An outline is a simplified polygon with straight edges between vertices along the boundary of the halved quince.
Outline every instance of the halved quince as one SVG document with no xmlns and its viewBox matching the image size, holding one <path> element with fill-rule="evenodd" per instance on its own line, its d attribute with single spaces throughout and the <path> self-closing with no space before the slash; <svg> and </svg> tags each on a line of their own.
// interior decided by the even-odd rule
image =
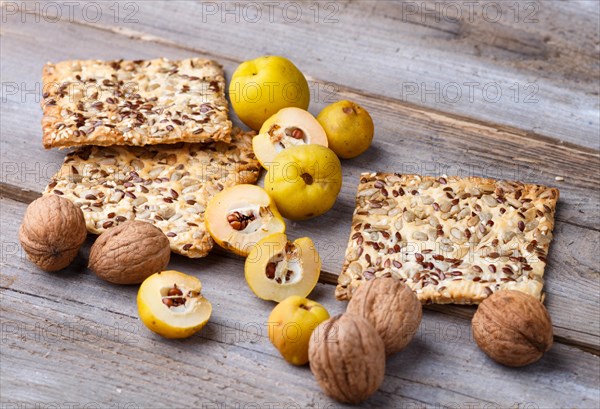
<svg viewBox="0 0 600 409">
<path fill-rule="evenodd" d="M 209 233 L 218 245 L 242 256 L 247 256 L 251 248 L 263 238 L 272 234 L 285 232 L 285 223 L 275 204 L 265 190 L 255 185 L 241 184 L 226 189 L 214 196 L 207 205 L 205 213 L 205 223 Z"/>
<path fill-rule="evenodd" d="M 143 323 L 152 331 L 167 338 L 186 338 L 203 328 L 210 318 L 212 310 L 211 303 L 201 295 L 201 282 L 195 277 L 173 270 L 156 273 L 147 278 L 141 285 L 137 297 L 138 313 Z"/>
<path fill-rule="evenodd" d="M 305 297 L 313 290 L 317 283 L 321 268 L 321 260 L 312 240 L 306 237 L 297 239 L 293 242 L 288 241 L 286 234 L 278 233 L 269 236 L 259 241 L 257 245 L 252 248 L 245 263 L 245 276 L 250 288 L 259 298 L 279 302 L 293 295 Z"/>
<path fill-rule="evenodd" d="M 319 122 L 307 111 L 299 108 L 291 107 L 282 109 L 265 121 L 260 130 L 260 134 L 253 138 L 253 149 L 256 157 L 264 168 L 271 162 L 272 162 L 277 154 L 287 148 L 293 146 L 311 144 L 317 144 L 327 147 L 328 143 L 327 134 Z"/>
</svg>

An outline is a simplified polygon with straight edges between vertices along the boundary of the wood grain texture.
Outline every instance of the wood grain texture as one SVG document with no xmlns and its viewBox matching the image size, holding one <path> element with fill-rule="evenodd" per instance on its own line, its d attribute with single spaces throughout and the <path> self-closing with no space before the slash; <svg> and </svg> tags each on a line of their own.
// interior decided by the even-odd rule
<svg viewBox="0 0 600 409">
<path fill-rule="evenodd" d="M 391 100 L 365 96 L 348 91 L 339 97 L 357 101 L 373 114 L 377 129 L 376 141 L 366 153 L 355 159 L 343 162 L 344 182 L 338 201 L 330 213 L 315 220 L 288 223 L 290 237 L 310 236 L 316 242 L 322 257 L 327 281 L 331 283 L 341 270 L 360 172 L 367 170 L 393 170 L 407 173 L 472 175 L 513 179 L 559 187 L 561 194 L 557 215 L 557 233 L 550 250 L 550 262 L 546 270 L 548 299 L 547 304 L 555 318 L 556 334 L 566 341 L 596 352 L 600 351 L 600 312 L 596 295 L 599 287 L 597 266 L 599 259 L 595 250 L 600 240 L 600 221 L 596 216 L 600 210 L 600 200 L 589 192 L 598 190 L 599 180 L 589 177 L 590 169 L 600 167 L 597 153 L 584 149 L 559 145 L 553 141 L 520 134 L 518 130 L 510 130 L 401 104 Z M 41 23 L 25 27 L 21 24 L 4 26 L 3 49 L 10 53 L 20 53 L 20 60 L 3 61 L 4 77 L 17 82 L 21 77 L 29 85 L 38 81 L 36 70 L 40 63 L 49 59 L 88 58 L 116 58 L 112 45 L 119 41 L 120 57 L 147 58 L 158 55 L 174 58 L 189 56 L 189 51 L 146 42 L 84 26 L 73 28 L 81 40 L 68 49 L 61 46 L 73 35 L 60 24 Z M 6 183 L 40 192 L 62 161 L 64 153 L 56 150 L 47 151 L 41 148 L 39 126 L 40 108 L 30 95 L 24 103 L 9 95 L 9 101 L 3 105 L 2 144 L 3 179 Z M 226 71 L 230 76 L 236 64 L 224 59 Z M 566 182 L 559 183 L 554 180 L 555 175 L 564 175 Z M 584 260 L 577 262 L 579 252 L 590 255 Z M 85 44 L 94 41 L 95 49 L 91 52 Z M 579 315 L 582 319 L 572 320 L 573 315 Z M 24 122 L 23 117 L 36 119 Z M 448 311 L 460 311 L 450 306 Z M 52 37 L 42 34 L 52 32 Z"/>
<path fill-rule="evenodd" d="M 318 85 L 325 99 L 331 89 L 337 93 L 349 88 L 446 112 L 519 128 L 534 134 L 548 135 L 567 142 L 593 147 L 599 145 L 589 137 L 589 127 L 600 128 L 597 82 L 600 78 L 600 66 L 597 59 L 599 6 L 593 0 L 572 5 L 564 2 L 546 1 L 495 2 L 487 0 L 473 3 L 451 2 L 454 6 L 445 6 L 441 1 L 343 1 L 315 3 L 311 1 L 294 2 L 294 8 L 284 1 L 256 12 L 240 3 L 226 7 L 225 3 L 180 1 L 140 3 L 132 19 L 115 22 L 114 14 L 107 9 L 98 21 L 83 18 L 81 13 L 75 14 L 74 21 L 102 30 L 117 32 L 145 41 L 183 47 L 223 59 L 246 60 L 264 54 L 287 55 L 311 78 L 331 84 L 327 87 Z M 571 26 L 577 20 L 577 30 Z M 232 30 L 244 36 L 232 35 Z"/>
<path fill-rule="evenodd" d="M 337 93 L 336 98 L 354 100 L 373 113 L 377 131 L 376 141 L 371 149 L 356 159 L 344 162 L 344 175 L 352 184 L 345 183 L 342 198 L 353 196 L 359 173 L 366 170 L 393 170 L 405 173 L 470 175 L 518 180 L 529 183 L 539 183 L 558 187 L 562 191 L 557 219 L 600 230 L 600 220 L 595 216 L 600 210 L 600 204 L 596 197 L 590 197 L 588 189 L 598 189 L 599 180 L 589 177 L 590 170 L 600 168 L 600 160 L 597 151 L 559 144 L 555 141 L 529 135 L 525 131 L 487 124 L 420 108 L 394 100 L 360 94 L 349 90 Z M 76 26 L 79 41 L 67 49 L 61 45 L 70 41 L 75 29 L 70 25 L 54 24 L 42 22 L 34 25 L 12 24 L 3 27 L 3 49 L 8 53 L 19 53 L 20 59 L 3 62 L 3 78 L 10 83 L 24 82 L 26 89 L 34 89 L 39 80 L 38 68 L 41 61 L 75 58 L 115 58 L 114 43 L 119 42 L 119 56 L 130 58 L 149 58 L 153 55 L 164 55 L 171 58 L 182 58 L 190 55 L 190 50 L 128 38 L 91 27 Z M 1 126 L 3 135 L 1 156 L 5 168 L 2 174 L 3 181 L 34 190 L 39 190 L 58 168 L 63 156 L 59 151 L 44 151 L 39 142 L 39 122 L 41 115 L 35 96 L 20 93 L 6 95 L 7 102 L 2 105 L 3 120 Z M 222 60 L 229 77 L 238 64 L 229 60 Z M 311 111 L 317 114 L 324 104 L 319 102 L 312 104 Z M 21 151 L 29 152 L 34 160 L 24 160 Z M 553 179 L 557 176 L 565 177 L 565 182 L 559 183 Z M 92 42 L 96 45 L 92 51 L 87 45 Z"/>
<path fill-rule="evenodd" d="M 334 403 L 320 392 L 308 368 L 297 368 L 286 364 L 270 344 L 266 335 L 266 321 L 273 304 L 253 297 L 243 278 L 242 259 L 215 256 L 191 261 L 178 256 L 173 257 L 168 267 L 198 276 L 203 282 L 203 294 L 213 303 L 214 311 L 210 323 L 200 334 L 186 340 L 167 341 L 149 332 L 138 320 L 135 301 L 137 286 L 116 286 L 102 281 L 85 267 L 91 240 L 86 243 L 75 263 L 65 271 L 51 274 L 40 271 L 25 258 L 18 247 L 6 247 L 16 242 L 17 229 L 25 208 L 24 204 L 2 198 L 1 211 L 13 215 L 2 229 L 4 247 L 0 287 L 3 339 L 0 393 L 4 402 L 96 402 L 103 405 L 134 402 L 140 407 L 161 407 L 173 402 L 196 407 L 209 404 L 270 403 L 323 407 Z M 600 357 L 558 343 L 539 363 L 518 371 L 493 364 L 477 347 L 472 339 L 468 321 L 427 310 L 416 338 L 407 349 L 389 360 L 383 387 L 367 402 L 366 407 L 410 407 L 414 405 L 466 405 L 469 401 L 482 405 L 492 403 L 506 407 L 518 402 L 534 402 L 538 407 L 561 406 L 593 407 L 599 403 L 595 387 L 599 381 Z M 319 285 L 311 296 L 334 313 L 342 312 L 345 304 L 335 300 L 330 285 Z M 484 388 L 484 379 L 493 379 L 497 388 Z M 27 387 L 33 380 L 35 388 Z"/>
<path fill-rule="evenodd" d="M 206 15 L 208 2 L 175 1 L 167 2 L 136 2 L 135 22 L 125 22 L 125 2 L 117 3 L 121 13 L 116 23 L 111 1 L 101 5 L 104 14 L 97 22 L 83 19 L 78 5 L 72 23 L 64 13 L 60 22 L 8 14 L 0 26 L 2 93 L 0 132 L 0 229 L 2 240 L 0 283 L 1 356 L 0 393 L 2 403 L 69 402 L 149 406 L 201 406 L 255 403 L 261 406 L 335 407 L 319 390 L 308 369 L 287 366 L 266 338 L 265 320 L 273 304 L 254 298 L 243 279 L 243 259 L 218 250 L 205 259 L 191 261 L 175 255 L 169 267 L 199 276 L 215 310 L 211 322 L 199 335 L 184 341 L 165 341 L 146 330 L 137 318 L 134 287 L 117 287 L 101 281 L 85 268 L 91 238 L 74 264 L 65 273 L 45 274 L 25 259 L 15 237 L 26 204 L 34 198 L 61 164 L 65 152 L 42 150 L 38 83 L 44 62 L 68 59 L 167 58 L 206 57 L 221 61 L 229 78 L 240 61 L 265 54 L 282 54 L 292 59 L 309 77 L 314 96 L 310 111 L 315 113 L 332 100 L 351 99 L 369 109 L 377 125 L 374 146 L 357 159 L 344 161 L 344 185 L 336 206 L 325 216 L 312 221 L 287 224 L 290 237 L 310 236 L 317 243 L 326 270 L 311 297 L 324 304 L 332 313 L 342 312 L 344 304 L 333 300 L 333 286 L 343 258 L 359 174 L 367 169 L 429 174 L 461 174 L 513 179 L 559 187 L 561 194 L 546 276 L 547 304 L 554 323 L 556 345 L 541 362 L 520 370 L 502 368 L 485 357 L 471 339 L 469 324 L 474 308 L 454 306 L 428 307 L 419 334 L 409 348 L 388 362 L 384 386 L 364 407 L 473 407 L 489 405 L 531 407 L 599 407 L 600 359 L 600 258 L 597 251 L 600 241 L 600 181 L 592 175 L 599 169 L 598 26 L 600 2 L 520 2 L 518 20 L 506 8 L 496 24 L 481 18 L 437 21 L 424 11 L 439 2 L 417 2 L 417 13 L 408 12 L 406 3 L 386 1 L 335 1 L 335 24 L 323 23 L 327 13 L 322 2 L 319 22 L 312 21 L 311 2 L 298 2 L 305 16 L 296 23 L 285 22 L 281 15 L 285 3 L 276 6 L 273 23 L 234 22 L 236 16 Z M 426 88 L 470 81 L 499 84 L 506 97 L 495 103 L 482 101 L 480 88 L 473 103 L 464 97 L 456 103 L 421 93 Z M 536 83 L 538 103 L 524 103 L 525 85 Z M 537 7 L 534 23 L 525 23 L 529 3 Z M 510 99 L 515 82 L 520 90 L 520 103 Z M 407 95 L 407 83 L 420 87 L 415 95 Z"/>
<path fill-rule="evenodd" d="M 594 230 L 585 229 L 565 223 L 558 222 L 555 227 L 555 237 L 551 245 L 545 275 L 545 304 L 552 316 L 557 341 L 600 355 L 600 306 L 597 301 L 600 290 L 597 267 L 600 263 L 600 255 L 596 250 L 600 234 Z M 293 239 L 307 236 L 313 239 L 322 259 L 323 269 L 319 282 L 333 286 L 337 284 L 337 276 L 341 270 L 347 242 L 346 230 L 351 228 L 346 222 L 331 224 L 325 221 L 320 224 L 288 221 L 288 238 Z M 41 194 L 33 191 L 18 189 L 10 185 L 0 184 L 0 195 L 25 203 L 29 203 Z M 476 308 L 449 305 L 427 307 L 450 316 L 470 320 Z M 327 215 L 337 220 L 351 220 L 352 206 L 341 207 L 337 204 Z M 240 260 L 240 258 L 217 247 L 213 251 L 220 256 Z M 590 255 L 589 259 L 581 260 L 579 256 L 583 252 Z M 577 320 L 573 320 L 573 316 L 577 316 Z"/>
</svg>

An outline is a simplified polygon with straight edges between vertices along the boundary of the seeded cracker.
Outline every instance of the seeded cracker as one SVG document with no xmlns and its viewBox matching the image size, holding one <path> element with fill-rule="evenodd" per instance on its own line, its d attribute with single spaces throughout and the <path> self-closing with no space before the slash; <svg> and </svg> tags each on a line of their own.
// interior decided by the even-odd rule
<svg viewBox="0 0 600 409">
<path fill-rule="evenodd" d="M 43 73 L 43 97 L 41 104 L 43 111 L 43 143 L 46 148 L 91 145 L 95 146 L 166 144 L 181 142 L 229 141 L 232 124 L 228 119 L 228 106 L 224 94 L 225 82 L 222 67 L 214 61 L 195 58 L 178 61 L 164 59 L 125 61 L 76 60 L 44 65 Z"/>
<path fill-rule="evenodd" d="M 400 279 L 412 288 L 423 303 L 476 304 L 500 289 L 512 289 L 522 291 L 542 300 L 543 277 L 547 253 L 552 236 L 555 208 L 559 195 L 558 189 L 535 185 L 481 178 L 427 177 L 382 173 L 363 173 L 359 185 L 351 233 L 342 273 L 339 277 L 335 296 L 341 300 L 350 299 L 354 289 L 366 280 L 381 276 L 391 276 Z"/>
<path fill-rule="evenodd" d="M 205 228 L 204 219 L 205 206 L 211 197 L 224 188 L 243 183 L 256 183 L 260 167 L 252 152 L 251 140 L 254 133 L 244 133 L 236 129 L 232 133 L 232 144 L 225 143 L 160 145 L 141 147 L 127 147 L 121 146 L 80 148 L 68 154 L 60 170 L 51 180 L 44 194 L 56 194 L 71 200 L 82 209 L 88 231 L 98 234 L 125 221 L 134 219 L 150 222 L 160 228 L 169 238 L 172 251 L 193 258 L 206 256 L 214 244 Z"/>
</svg>

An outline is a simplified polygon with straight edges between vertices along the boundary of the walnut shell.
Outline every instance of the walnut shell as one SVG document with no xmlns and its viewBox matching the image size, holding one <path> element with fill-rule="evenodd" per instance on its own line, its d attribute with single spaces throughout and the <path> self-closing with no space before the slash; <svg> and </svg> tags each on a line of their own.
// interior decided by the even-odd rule
<svg viewBox="0 0 600 409">
<path fill-rule="evenodd" d="M 473 318 L 472 323 L 473 336 L 479 347 L 491 358 L 497 362 L 507 366 L 518 367 L 530 364 L 540 359 L 553 343 L 553 330 L 550 317 L 544 305 L 536 298 L 523 292 L 512 290 L 502 290 L 485 299 L 479 306 Z"/>
<path fill-rule="evenodd" d="M 69 200 L 55 195 L 48 195 L 35 200 L 27 208 L 19 232 L 19 240 L 29 259 L 44 271 L 56 271 L 67 267 L 77 255 L 79 249 L 87 237 L 87 232 L 83 212 Z"/>
<path fill-rule="evenodd" d="M 364 283 L 356 289 L 347 307 L 347 312 L 364 317 L 376 328 L 384 343 L 387 356 L 391 356 L 406 347 L 417 331 L 422 319 L 422 306 L 415 293 L 407 286 L 400 281 L 390 277 L 384 277 L 371 280 Z"/>
<path fill-rule="evenodd" d="M 160 229 L 148 222 L 136 221 L 128 221 L 109 229 L 99 236 L 91 248 L 89 263 L 89 268 L 95 272 L 99 277 L 109 282 L 117 284 L 138 284 L 154 273 L 164 270 L 169 263 L 171 251 L 168 239 Z"/>
<path fill-rule="evenodd" d="M 340 402 L 357 404 L 365 400 L 379 388 L 384 378 L 385 368 L 385 353 L 384 344 L 374 327 L 367 320 L 362 317 L 346 313 L 333 317 L 322 323 L 313 331 L 309 344 L 309 360 L 311 370 L 317 381 L 326 394 Z"/>
</svg>

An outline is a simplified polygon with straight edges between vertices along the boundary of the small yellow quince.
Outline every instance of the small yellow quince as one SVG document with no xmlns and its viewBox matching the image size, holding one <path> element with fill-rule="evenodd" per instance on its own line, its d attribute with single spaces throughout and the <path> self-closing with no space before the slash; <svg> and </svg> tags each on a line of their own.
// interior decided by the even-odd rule
<svg viewBox="0 0 600 409">
<path fill-rule="evenodd" d="M 304 76 L 296 66 L 288 59 L 278 56 L 265 56 L 241 63 L 232 76 L 229 88 L 229 96 L 234 110 L 242 122 L 254 130 L 258 131 L 266 120 L 283 108 L 290 107 L 295 107 L 307 110 L 310 100 L 310 92 L 308 84 Z"/>
<path fill-rule="evenodd" d="M 318 216 L 326 212 L 334 205 L 342 185 L 342 171 L 340 161 L 333 151 L 322 145 L 294 145 L 279 153 L 267 167 L 268 171 L 265 180 L 265 189 L 275 202 L 278 209 L 284 217 L 294 220 L 302 220 Z"/>
<path fill-rule="evenodd" d="M 317 119 L 326 132 L 329 146 L 340 158 L 347 159 L 356 157 L 368 149 L 371 144 L 374 133 L 374 124 L 372 118 L 366 110 L 357 104 L 347 100 L 343 100 L 332 104 L 324 108 L 317 117 Z"/>
<path fill-rule="evenodd" d="M 309 361 L 308 352 L 309 340 L 314 329 L 321 323 L 329 318 L 329 312 L 320 304 L 311 300 L 297 296 L 292 296 L 285 299 L 274 308 L 269 317 L 268 326 L 268 332 L 269 338 L 273 344 L 279 351 L 286 361 L 295 365 L 304 365 Z"/>
</svg>

